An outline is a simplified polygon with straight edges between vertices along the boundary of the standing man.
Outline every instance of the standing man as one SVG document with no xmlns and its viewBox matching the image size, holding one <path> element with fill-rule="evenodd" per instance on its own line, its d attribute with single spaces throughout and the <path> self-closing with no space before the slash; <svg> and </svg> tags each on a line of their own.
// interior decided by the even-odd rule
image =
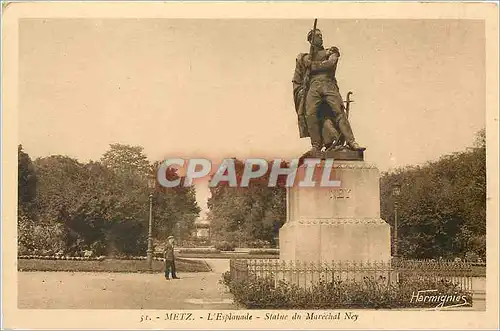
<svg viewBox="0 0 500 331">
<path fill-rule="evenodd" d="M 299 128 L 301 138 L 310 136 L 312 148 L 310 152 L 311 155 L 318 155 L 325 144 L 323 137 L 323 129 L 322 124 L 324 120 L 323 116 L 320 111 L 321 106 L 325 104 L 331 108 L 333 124 L 338 130 L 351 150 L 364 150 L 365 148 L 359 146 L 354 137 L 351 127 L 344 110 L 344 106 L 335 75 L 340 54 L 339 48 L 335 47 L 325 49 L 323 45 L 322 32 L 318 29 L 313 29 L 307 34 L 307 39 L 311 46 L 311 53 L 300 53 L 296 60 L 296 66 L 293 81 L 293 85 L 294 99 L 296 110 L 299 116 Z"/>
<path fill-rule="evenodd" d="M 164 252 L 165 264 L 165 279 L 169 281 L 169 273 L 171 273 L 172 279 L 180 279 L 176 275 L 175 263 L 174 248 L 174 237 L 170 235 L 167 239 L 167 244 Z"/>
</svg>

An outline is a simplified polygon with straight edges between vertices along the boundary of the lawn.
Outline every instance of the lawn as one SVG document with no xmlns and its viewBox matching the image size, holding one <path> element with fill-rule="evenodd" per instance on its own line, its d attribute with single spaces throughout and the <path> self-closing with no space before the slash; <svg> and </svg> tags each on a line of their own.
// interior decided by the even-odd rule
<svg viewBox="0 0 500 331">
<path fill-rule="evenodd" d="M 127 260 L 107 259 L 100 261 L 85 261 L 63 260 L 22 259 L 18 259 L 18 271 L 59 271 L 82 272 L 148 272 L 148 265 L 146 260 Z M 176 259 L 176 269 L 180 272 L 209 272 L 211 269 L 206 262 L 197 260 Z M 163 272 L 164 268 L 164 262 L 158 261 L 153 261 L 152 268 L 154 272 Z"/>
</svg>

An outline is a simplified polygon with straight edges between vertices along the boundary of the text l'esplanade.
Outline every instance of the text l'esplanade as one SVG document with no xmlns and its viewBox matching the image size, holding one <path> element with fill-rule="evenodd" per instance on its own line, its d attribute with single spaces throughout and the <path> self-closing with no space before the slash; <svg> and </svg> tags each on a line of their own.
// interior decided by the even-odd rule
<svg viewBox="0 0 500 331">
<path fill-rule="evenodd" d="M 208 313 L 208 315 L 207 320 L 224 321 L 224 322 L 238 320 L 252 320 L 253 316 L 249 313 L 240 314 L 234 313 L 223 313 L 219 312 L 217 313 Z"/>
</svg>

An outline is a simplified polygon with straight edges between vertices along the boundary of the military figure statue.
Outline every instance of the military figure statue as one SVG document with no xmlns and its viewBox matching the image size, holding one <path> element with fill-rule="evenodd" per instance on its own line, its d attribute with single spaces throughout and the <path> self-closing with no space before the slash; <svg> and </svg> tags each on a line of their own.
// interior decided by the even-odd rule
<svg viewBox="0 0 500 331">
<path fill-rule="evenodd" d="M 337 147 L 345 142 L 347 148 L 357 151 L 362 151 L 366 149 L 359 146 L 355 139 L 345 111 L 344 103 L 340 93 L 335 75 L 340 52 L 336 46 L 325 50 L 323 46 L 322 32 L 315 28 L 307 34 L 307 40 L 311 44 L 310 53 L 302 53 L 298 55 L 293 80 L 293 88 L 295 107 L 298 115 L 300 138 L 310 137 L 312 148 L 309 155 L 319 155 L 324 146 L 327 150 Z"/>
</svg>

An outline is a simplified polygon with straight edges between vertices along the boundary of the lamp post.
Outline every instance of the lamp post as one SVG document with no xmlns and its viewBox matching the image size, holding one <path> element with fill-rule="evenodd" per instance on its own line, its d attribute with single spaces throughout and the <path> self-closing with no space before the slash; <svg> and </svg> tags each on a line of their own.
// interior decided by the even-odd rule
<svg viewBox="0 0 500 331">
<path fill-rule="evenodd" d="M 394 184 L 392 190 L 392 194 L 394 198 L 394 220 L 395 218 L 394 227 L 394 256 L 398 258 L 398 199 L 400 195 L 400 189 L 402 187 L 398 184 Z"/>
<path fill-rule="evenodd" d="M 149 272 L 152 272 L 153 248 L 153 239 L 152 235 L 153 219 L 153 193 L 156 183 L 156 182 L 154 178 L 149 178 L 148 181 L 148 187 L 150 191 L 149 196 L 149 217 L 148 238 L 147 259 Z"/>
</svg>

